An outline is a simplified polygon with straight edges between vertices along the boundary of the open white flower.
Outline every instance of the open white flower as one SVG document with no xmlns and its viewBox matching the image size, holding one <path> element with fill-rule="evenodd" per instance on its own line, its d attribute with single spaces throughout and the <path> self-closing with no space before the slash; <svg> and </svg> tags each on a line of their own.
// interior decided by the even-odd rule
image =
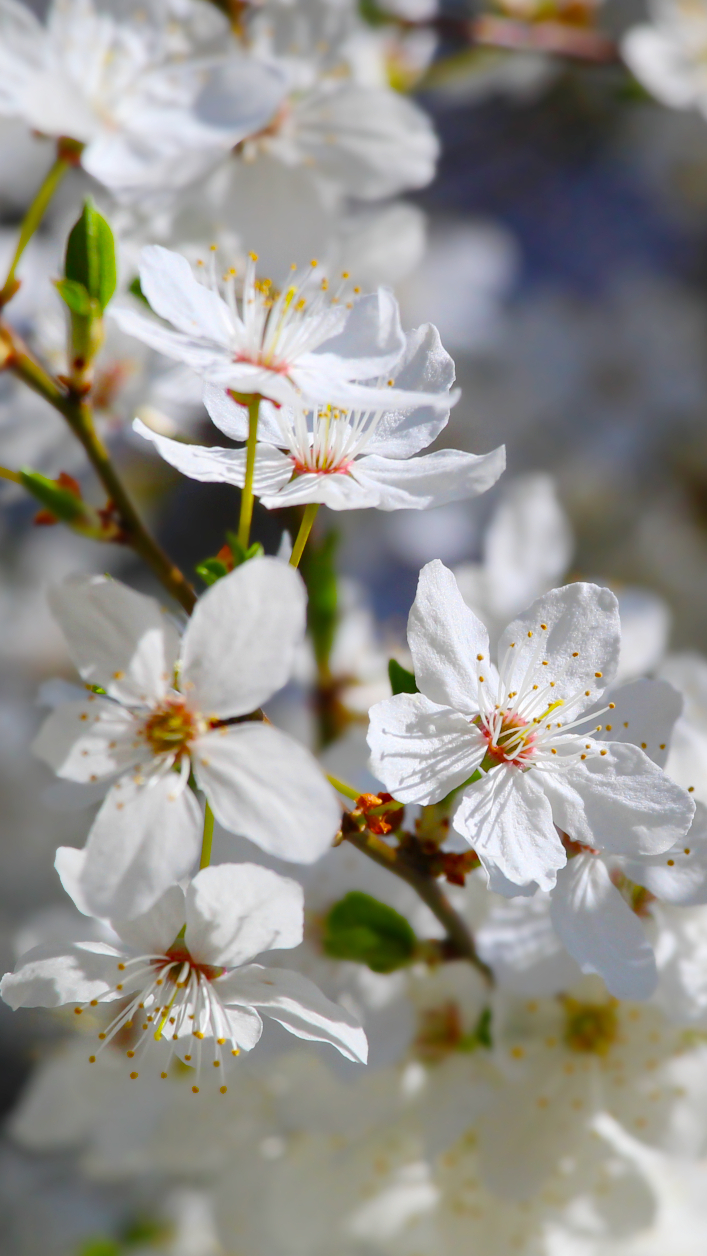
<svg viewBox="0 0 707 1256">
<path fill-rule="evenodd" d="M 330 296 L 327 279 L 318 280 L 316 261 L 301 281 L 293 273 L 279 292 L 268 279 L 256 279 L 255 255 L 249 256 L 239 310 L 233 270 L 224 277 L 225 300 L 220 294 L 214 268 L 208 285 L 197 281 L 185 257 L 154 244 L 142 250 L 140 269 L 141 288 L 155 313 L 175 327 L 175 331 L 128 308 L 110 310 L 123 329 L 170 357 L 186 363 L 209 383 L 242 396 L 259 396 L 300 410 L 307 403 L 321 406 L 379 408 L 412 408 L 423 404 L 446 413 L 453 402 L 446 386 L 425 391 L 397 387 L 387 378 L 406 348 L 395 297 L 385 289 L 359 299 L 354 291 L 348 299 L 344 292 Z"/>
<path fill-rule="evenodd" d="M 499 669 L 490 661 L 487 631 L 465 604 L 452 574 L 437 560 L 423 568 L 407 629 L 419 694 L 401 694 L 371 708 L 369 736 L 373 771 L 401 802 L 434 803 L 460 790 L 452 825 L 476 851 L 488 875 L 490 888 L 507 895 L 551 888 L 568 860 L 557 829 L 588 846 L 600 845 L 617 855 L 636 856 L 655 854 L 668 849 L 687 833 L 694 813 L 693 799 L 660 771 L 641 748 L 620 741 L 600 742 L 581 728 L 589 724 L 596 732 L 596 701 L 615 674 L 620 646 L 617 600 L 609 590 L 580 582 L 544 595 L 504 631 L 499 644 Z"/>
<path fill-rule="evenodd" d="M 130 917 L 147 909 L 171 883 L 189 873 L 199 850 L 202 813 L 187 782 L 191 771 L 223 827 L 246 837 L 279 857 L 305 863 L 318 859 L 334 836 L 340 816 L 335 797 L 310 752 L 265 721 L 246 718 L 287 681 L 304 632 L 306 599 L 301 576 L 273 558 L 254 559 L 222 579 L 200 599 L 181 642 L 157 602 L 103 577 L 72 579 L 50 591 L 50 601 L 83 680 L 105 692 L 56 707 L 41 729 L 33 750 L 63 778 L 87 783 L 105 780 L 111 787 L 89 834 L 81 885 L 87 909 L 98 916 Z"/>
<path fill-rule="evenodd" d="M 230 37 L 224 17 L 195 9 L 206 37 L 203 47 L 196 47 L 185 22 L 180 37 L 167 5 L 160 15 L 135 12 L 119 20 L 104 10 L 98 11 L 90 0 L 54 0 L 44 26 L 28 6 L 15 0 L 2 0 L 0 7 L 0 114 L 23 118 L 30 128 L 47 135 L 68 137 L 87 146 L 81 160 L 86 170 L 117 193 L 140 193 L 184 186 L 246 136 L 263 127 L 277 110 L 286 84 L 279 69 L 245 56 Z"/>
<path fill-rule="evenodd" d="M 316 501 L 336 510 L 376 507 L 383 510 L 422 509 L 481 494 L 494 484 L 506 466 L 504 446 L 482 456 L 447 449 L 412 458 L 442 431 L 455 398 L 451 391 L 455 366 L 441 344 L 436 328 L 428 324 L 407 336 L 405 349 L 395 368 L 395 389 L 420 396 L 421 403 L 413 407 L 340 410 L 331 405 L 307 411 L 262 405 L 255 468 L 254 491 L 268 510 Z M 153 442 L 164 459 L 190 478 L 210 482 L 226 482 L 242 488 L 245 480 L 246 450 L 189 445 L 160 436 L 136 419 L 134 429 Z M 232 439 L 245 440 L 248 434 L 247 412 L 222 390 L 207 386 L 204 399 L 214 423 Z M 436 396 L 435 405 L 430 404 L 430 392 Z"/>
<path fill-rule="evenodd" d="M 157 1052 L 162 1077 L 166 1079 L 173 1054 L 196 1069 L 194 1092 L 198 1092 L 205 1070 L 215 1076 L 222 1094 L 224 1069 L 241 1050 L 252 1050 L 264 1029 L 259 1011 L 282 1024 L 296 1037 L 332 1043 L 346 1058 L 366 1062 L 366 1035 L 350 1014 L 326 998 L 313 983 L 296 972 L 250 963 L 254 956 L 268 949 L 297 947 L 303 936 L 303 895 L 300 885 L 256 864 L 219 865 L 199 871 L 185 893 L 179 885 L 170 886 L 149 911 L 128 922 L 114 922 L 116 945 L 101 942 L 45 943 L 22 955 L 14 973 L 3 976 L 0 993 L 12 1008 L 76 1004 L 76 1010 L 122 1000 L 124 1004 L 108 1027 L 99 1033 L 99 1052 L 121 1031 L 135 1031 L 127 1056 L 133 1062 L 130 1077 L 136 1079 L 143 1058 Z M 80 863 L 86 859 L 82 852 L 73 852 Z"/>
</svg>

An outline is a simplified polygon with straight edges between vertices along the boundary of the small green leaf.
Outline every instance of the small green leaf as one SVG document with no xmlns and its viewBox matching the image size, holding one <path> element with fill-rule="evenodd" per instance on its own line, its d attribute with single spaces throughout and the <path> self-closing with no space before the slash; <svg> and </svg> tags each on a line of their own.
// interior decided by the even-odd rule
<svg viewBox="0 0 707 1256">
<path fill-rule="evenodd" d="M 228 568 L 219 558 L 207 558 L 196 566 L 196 573 L 207 586 L 211 586 L 228 574 Z"/>
<path fill-rule="evenodd" d="M 323 939 L 323 949 L 330 958 L 364 963 L 375 972 L 384 973 L 393 971 L 411 962 L 419 945 L 414 931 L 406 919 L 391 907 L 362 892 L 352 891 L 332 907 L 326 918 Z"/>
<path fill-rule="evenodd" d="M 388 672 L 393 695 L 397 695 L 403 693 L 415 693 L 419 692 L 416 683 L 415 677 L 413 673 L 404 667 L 395 659 L 391 658 L 388 665 Z"/>
<path fill-rule="evenodd" d="M 68 238 L 65 259 L 65 275 L 66 279 L 82 284 L 90 297 L 97 301 L 101 312 L 105 309 L 115 290 L 117 280 L 116 275 L 115 248 L 112 232 L 108 223 L 97 211 L 91 200 L 87 199 L 80 217 L 72 229 Z"/>
<path fill-rule="evenodd" d="M 58 519 L 69 524 L 85 517 L 85 505 L 77 496 L 41 474 L 27 469 L 21 469 L 20 475 L 23 486 L 48 510 Z"/>
<path fill-rule="evenodd" d="M 90 317 L 94 303 L 87 290 L 83 284 L 77 281 L 65 278 L 56 281 L 55 286 L 62 299 L 72 313 L 84 317 Z"/>
</svg>

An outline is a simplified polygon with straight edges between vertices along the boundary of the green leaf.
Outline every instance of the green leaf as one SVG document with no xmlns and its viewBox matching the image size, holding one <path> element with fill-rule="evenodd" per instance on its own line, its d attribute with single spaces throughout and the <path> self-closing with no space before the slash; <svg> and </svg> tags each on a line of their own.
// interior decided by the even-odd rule
<svg viewBox="0 0 707 1256">
<path fill-rule="evenodd" d="M 196 573 L 207 586 L 211 586 L 228 574 L 228 568 L 219 558 L 208 558 L 195 566 Z"/>
<path fill-rule="evenodd" d="M 319 669 L 327 669 L 338 620 L 338 592 L 335 562 L 339 541 L 339 533 L 331 529 L 318 544 L 311 539 L 304 553 L 300 567 L 308 592 L 307 624 Z"/>
<path fill-rule="evenodd" d="M 390 658 L 388 666 L 388 672 L 393 695 L 404 693 L 419 693 L 414 674 L 400 664 L 394 658 Z"/>
<path fill-rule="evenodd" d="M 65 278 L 83 286 L 90 297 L 97 301 L 102 313 L 115 291 L 116 277 L 115 247 L 111 229 L 108 223 L 97 211 L 91 200 L 87 199 L 80 217 L 72 229 L 68 238 L 65 259 Z"/>
<path fill-rule="evenodd" d="M 475 1035 L 479 1045 L 487 1049 L 491 1049 L 493 1045 L 491 1030 L 492 1010 L 488 1005 L 482 1012 L 477 1023 L 475 1030 Z"/>
<path fill-rule="evenodd" d="M 74 494 L 39 473 L 26 469 L 21 469 L 20 475 L 23 486 L 48 510 L 58 519 L 69 524 L 85 517 L 85 504 Z"/>
<path fill-rule="evenodd" d="M 326 918 L 323 939 L 323 949 L 330 958 L 364 963 L 375 972 L 384 973 L 391 972 L 411 962 L 417 950 L 418 942 L 414 931 L 407 920 L 392 908 L 363 892 L 351 891 L 332 907 Z"/>
<path fill-rule="evenodd" d="M 81 282 L 65 278 L 56 281 L 55 286 L 60 296 L 72 313 L 84 317 L 89 317 L 93 311 L 94 303 L 87 290 Z"/>
</svg>

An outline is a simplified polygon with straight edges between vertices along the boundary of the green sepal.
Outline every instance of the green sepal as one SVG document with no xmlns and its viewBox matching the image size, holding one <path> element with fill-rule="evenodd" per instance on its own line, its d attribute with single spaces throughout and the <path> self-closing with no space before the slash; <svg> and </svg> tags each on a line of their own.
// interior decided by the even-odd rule
<svg viewBox="0 0 707 1256">
<path fill-rule="evenodd" d="M 228 574 L 228 568 L 219 558 L 208 558 L 196 565 L 195 569 L 196 573 L 207 586 L 209 587 Z"/>
<path fill-rule="evenodd" d="M 397 695 L 403 693 L 409 693 L 411 694 L 419 692 L 413 672 L 405 668 L 395 659 L 391 658 L 388 664 L 388 672 L 393 695 Z"/>
<path fill-rule="evenodd" d="M 301 560 L 300 567 L 308 592 L 307 625 L 318 667 L 322 670 L 327 670 L 338 619 L 338 592 L 335 562 L 339 541 L 339 533 L 332 529 L 318 542 L 310 541 Z"/>
<path fill-rule="evenodd" d="M 117 281 L 114 240 L 110 226 L 97 210 L 91 200 L 87 198 L 81 215 L 69 234 L 65 257 L 65 278 L 83 286 L 89 297 L 96 301 L 102 314 L 115 291 Z"/>
<path fill-rule="evenodd" d="M 60 521 L 71 525 L 78 520 L 84 520 L 86 516 L 86 506 L 75 494 L 60 486 L 54 481 L 36 472 L 22 468 L 20 475 L 23 487 Z"/>
<path fill-rule="evenodd" d="M 88 318 L 92 316 L 100 316 L 101 312 L 98 303 L 92 298 L 84 285 L 75 280 L 65 278 L 55 281 L 55 286 L 60 296 L 69 309 L 71 313 L 81 317 Z"/>
<path fill-rule="evenodd" d="M 482 1011 L 474 1028 L 470 1033 L 464 1035 L 458 1043 L 458 1050 L 469 1053 L 481 1048 L 487 1050 L 493 1049 L 493 1042 L 491 1029 L 492 1017 L 492 1010 L 490 1006 L 486 1006 Z"/>
<path fill-rule="evenodd" d="M 407 920 L 391 907 L 362 892 L 352 890 L 331 908 L 325 920 L 323 939 L 323 949 L 330 958 L 363 963 L 376 973 L 389 973 L 408 964 L 415 958 L 418 947 L 418 941 L 414 931 Z"/>
<path fill-rule="evenodd" d="M 254 542 L 247 548 L 242 545 L 235 533 L 228 531 L 226 534 L 226 539 L 232 555 L 234 567 L 239 566 L 253 558 L 264 556 L 264 548 L 260 542 Z"/>
<path fill-rule="evenodd" d="M 140 277 L 136 275 L 128 286 L 129 292 L 149 307 L 149 303 L 142 289 Z"/>
</svg>

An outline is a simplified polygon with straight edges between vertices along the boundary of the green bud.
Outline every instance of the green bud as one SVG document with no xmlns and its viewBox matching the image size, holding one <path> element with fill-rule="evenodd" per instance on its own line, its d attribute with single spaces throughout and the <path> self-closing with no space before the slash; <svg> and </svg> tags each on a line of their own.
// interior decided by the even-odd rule
<svg viewBox="0 0 707 1256">
<path fill-rule="evenodd" d="M 78 1256 L 120 1256 L 121 1248 L 120 1244 L 114 1239 L 107 1237 L 96 1237 L 88 1240 L 79 1247 L 78 1252 Z"/>
<path fill-rule="evenodd" d="M 68 237 L 65 259 L 65 278 L 83 286 L 89 297 L 97 301 L 100 313 L 104 311 L 114 293 L 116 285 L 116 273 L 115 250 L 112 232 L 107 222 L 98 212 L 89 198 L 85 203 L 81 215 Z"/>
<path fill-rule="evenodd" d="M 228 574 L 228 567 L 219 558 L 208 558 L 196 565 L 195 569 L 196 573 L 204 583 L 209 587 Z"/>
<path fill-rule="evenodd" d="M 87 290 L 82 283 L 68 279 L 59 279 L 55 284 L 58 292 L 72 314 L 86 318 L 93 316 L 100 316 L 100 308 L 95 300 L 91 298 Z"/>
<path fill-rule="evenodd" d="M 414 674 L 400 664 L 394 658 L 390 658 L 388 666 L 388 672 L 393 695 L 404 693 L 419 693 Z"/>
<path fill-rule="evenodd" d="M 326 918 L 323 939 L 323 949 L 330 958 L 364 963 L 375 972 L 388 973 L 412 962 L 418 948 L 418 941 L 414 931 L 407 920 L 391 907 L 362 892 L 351 891 L 332 907 Z"/>
</svg>

